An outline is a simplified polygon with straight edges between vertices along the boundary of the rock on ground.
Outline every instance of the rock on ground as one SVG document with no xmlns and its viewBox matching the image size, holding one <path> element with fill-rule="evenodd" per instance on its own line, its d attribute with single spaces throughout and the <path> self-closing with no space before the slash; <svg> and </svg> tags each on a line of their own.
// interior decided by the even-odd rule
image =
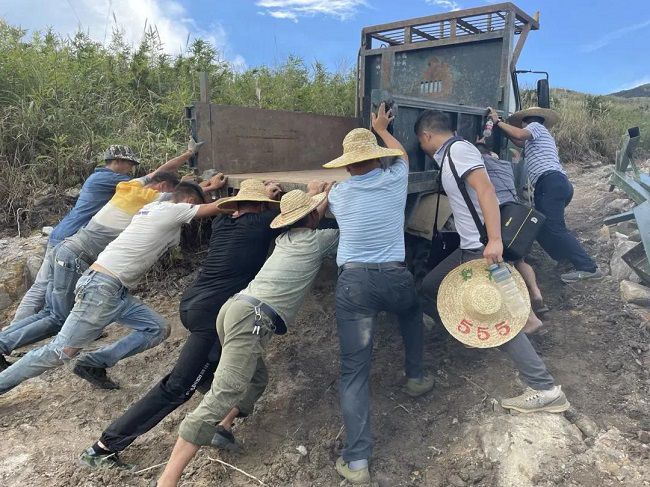
<svg viewBox="0 0 650 487">
<path fill-rule="evenodd" d="M 622 257 L 623 255 L 637 245 L 637 243 L 626 239 L 625 240 L 621 239 L 617 243 L 610 262 L 610 272 L 613 277 L 618 280 L 629 280 L 633 274 L 636 275 L 631 267 L 629 267 Z"/>
<path fill-rule="evenodd" d="M 636 305 L 650 307 L 650 288 L 634 282 L 623 280 L 620 284 L 621 297 L 625 302 Z"/>
<path fill-rule="evenodd" d="M 6 309 L 21 297 L 33 281 L 41 265 L 47 239 L 38 235 L 26 238 L 8 238 L 0 239 L 0 310 Z"/>
<path fill-rule="evenodd" d="M 585 447 L 579 430 L 561 415 L 541 413 L 528 415 L 503 415 L 491 417 L 477 425 L 472 425 L 467 429 L 464 441 L 458 442 L 471 451 L 481 451 L 488 460 L 498 463 L 497 487 L 531 487 L 535 485 L 533 480 L 540 472 L 541 464 L 553 461 L 560 461 L 578 451 L 583 451 Z"/>
</svg>

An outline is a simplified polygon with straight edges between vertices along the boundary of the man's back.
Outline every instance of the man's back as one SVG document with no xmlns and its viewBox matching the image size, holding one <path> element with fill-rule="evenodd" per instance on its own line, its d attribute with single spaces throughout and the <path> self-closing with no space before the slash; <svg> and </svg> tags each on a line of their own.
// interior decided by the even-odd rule
<svg viewBox="0 0 650 487">
<path fill-rule="evenodd" d="M 180 228 L 183 223 L 189 223 L 198 211 L 198 206 L 186 203 L 154 202 L 142 208 L 139 213 L 135 215 L 130 225 L 114 240 L 107 247 L 97 258 L 96 263 L 108 270 L 118 278 L 126 288 L 134 288 L 139 279 L 158 259 L 166 250 L 178 244 L 180 239 Z"/>
<path fill-rule="evenodd" d="M 82 227 L 87 224 L 94 214 L 98 212 L 112 197 L 115 191 L 117 184 L 130 179 L 128 175 L 120 174 L 106 168 L 97 168 L 83 184 L 79 197 L 73 208 L 61 221 L 55 228 L 50 236 L 49 244 L 53 246 L 57 244 L 66 238 L 74 234 Z"/>
<path fill-rule="evenodd" d="M 408 165 L 406 161 L 399 159 L 386 170 L 378 168 L 363 175 L 353 176 L 347 180 L 334 186 L 329 195 L 329 208 L 337 220 L 341 232 L 337 260 L 339 266 L 347 262 L 379 263 L 405 260 L 404 241 L 404 214 L 408 185 Z"/>
<path fill-rule="evenodd" d="M 287 231 L 277 238 L 274 251 L 252 282 L 241 293 L 254 297 L 268 304 L 281 316 L 287 326 L 291 324 L 320 268 L 324 257 L 333 254 L 339 241 L 339 231 L 334 229 L 314 230 L 306 228 L 295 228 Z"/>
<path fill-rule="evenodd" d="M 237 218 L 228 215 L 217 217 L 213 220 L 211 238 L 207 257 L 202 263 L 200 272 L 192 285 L 183 295 L 181 306 L 188 308 L 213 305 L 215 298 L 222 297 L 228 298 L 248 285 L 262 267 L 266 259 L 271 241 L 279 232 L 270 228 L 270 223 L 278 213 L 277 209 L 258 213 L 247 213 Z"/>
<path fill-rule="evenodd" d="M 500 204 L 507 202 L 516 201 L 516 191 L 512 166 L 510 162 L 499 159 L 486 154 L 482 154 L 483 159 L 487 173 L 494 187 Z"/>
</svg>

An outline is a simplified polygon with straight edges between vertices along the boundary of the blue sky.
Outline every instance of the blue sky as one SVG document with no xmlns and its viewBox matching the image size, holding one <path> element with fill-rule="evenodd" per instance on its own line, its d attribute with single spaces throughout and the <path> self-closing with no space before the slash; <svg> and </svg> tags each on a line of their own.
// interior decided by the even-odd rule
<svg viewBox="0 0 650 487">
<path fill-rule="evenodd" d="M 207 38 L 222 50 L 226 59 L 241 67 L 278 64 L 290 54 L 301 56 L 308 62 L 319 60 L 333 70 L 352 67 L 356 61 L 361 29 L 365 26 L 493 3 L 481 0 L 238 0 L 0 0 L 0 16 L 27 29 L 43 29 L 49 25 L 62 34 L 72 34 L 79 26 L 102 43 L 110 32 L 113 13 L 133 43 L 139 40 L 145 22 L 156 25 L 169 52 L 176 53 L 184 46 L 188 35 Z M 517 67 L 549 71 L 552 86 L 594 93 L 606 93 L 650 82 L 650 0 L 627 0 L 623 9 L 619 1 L 597 0 L 588 2 L 565 0 L 521 0 L 515 3 L 531 15 L 540 10 L 541 29 L 530 34 Z"/>
</svg>

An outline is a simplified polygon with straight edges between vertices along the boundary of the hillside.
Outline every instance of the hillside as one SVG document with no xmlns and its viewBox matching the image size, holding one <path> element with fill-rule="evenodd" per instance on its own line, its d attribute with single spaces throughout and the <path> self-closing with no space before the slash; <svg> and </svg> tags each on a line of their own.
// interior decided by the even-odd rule
<svg viewBox="0 0 650 487">
<path fill-rule="evenodd" d="M 619 91 L 611 94 L 608 96 L 614 96 L 618 97 L 629 98 L 650 97 L 650 83 L 645 83 L 647 84 L 640 85 L 634 88 L 626 90 Z"/>
</svg>

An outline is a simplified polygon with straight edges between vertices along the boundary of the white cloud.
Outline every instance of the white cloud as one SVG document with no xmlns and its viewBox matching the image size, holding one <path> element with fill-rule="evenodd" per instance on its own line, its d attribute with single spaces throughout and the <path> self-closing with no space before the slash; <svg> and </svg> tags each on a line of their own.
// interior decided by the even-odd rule
<svg viewBox="0 0 650 487">
<path fill-rule="evenodd" d="M 457 10 L 461 8 L 460 4 L 452 0 L 424 0 L 429 4 L 438 6 L 446 10 L 452 11 Z"/>
<path fill-rule="evenodd" d="M 341 20 L 347 20 L 355 15 L 359 7 L 366 5 L 366 0 L 257 0 L 256 5 L 263 9 L 261 13 L 270 15 L 275 18 L 288 19 L 297 22 L 299 17 L 313 16 L 318 15 L 329 15 L 337 18 Z"/>
<path fill-rule="evenodd" d="M 650 18 L 640 23 L 621 28 L 610 32 L 598 39 L 589 43 L 582 45 L 580 49 L 583 52 L 592 52 L 608 45 L 615 40 L 624 36 L 629 33 L 646 28 L 650 29 Z"/>
<path fill-rule="evenodd" d="M 620 91 L 627 90 L 638 87 L 638 86 L 650 83 L 650 74 L 634 80 L 626 83 L 612 90 L 612 92 L 616 92 Z"/>
<path fill-rule="evenodd" d="M 207 29 L 199 28 L 196 22 L 182 4 L 173 0 L 2 0 L 0 8 L 0 15 L 10 23 L 26 29 L 43 31 L 51 26 L 57 34 L 73 36 L 79 29 L 85 31 L 93 40 L 105 44 L 110 42 L 115 21 L 124 34 L 126 42 L 136 46 L 141 40 L 145 30 L 152 26 L 157 30 L 166 53 L 176 55 L 184 51 L 193 38 L 199 37 L 209 42 L 219 49 L 226 59 L 240 66 L 245 63 L 242 57 L 232 51 L 228 44 L 226 32 L 222 25 L 215 23 Z"/>
</svg>

